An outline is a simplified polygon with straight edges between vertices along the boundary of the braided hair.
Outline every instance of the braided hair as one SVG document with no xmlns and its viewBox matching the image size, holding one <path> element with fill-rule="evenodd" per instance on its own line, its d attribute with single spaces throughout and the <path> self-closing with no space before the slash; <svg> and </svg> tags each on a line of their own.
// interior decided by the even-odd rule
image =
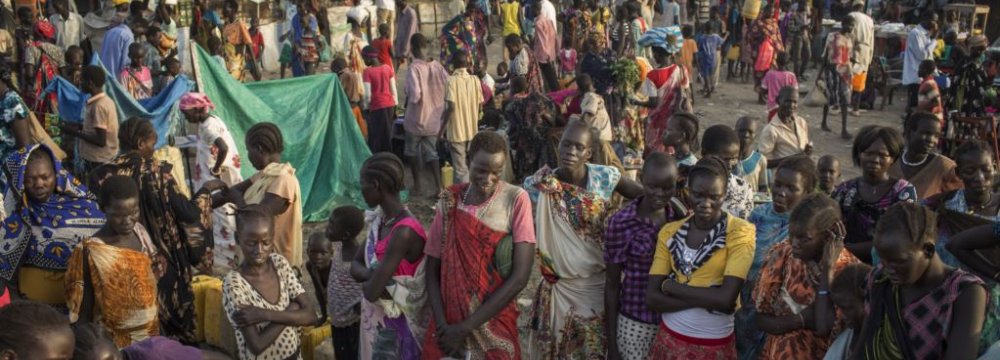
<svg viewBox="0 0 1000 360">
<path fill-rule="evenodd" d="M 242 228 L 253 221 L 258 220 L 262 220 L 269 224 L 273 235 L 275 225 L 274 220 L 275 216 L 267 209 L 261 205 L 257 204 L 253 204 L 236 210 L 236 215 L 235 215 L 237 226 L 237 230 L 236 235 L 240 234 L 242 232 Z M 237 236 L 237 242 L 240 237 Z"/>
<path fill-rule="evenodd" d="M 723 184 L 723 188 L 728 191 L 728 180 L 731 175 L 725 162 L 725 161 L 718 157 L 712 155 L 701 158 L 688 172 L 688 187 L 694 182 L 697 177 L 707 177 L 717 179 L 721 179 Z"/>
<path fill-rule="evenodd" d="M 254 125 L 248 130 L 245 136 L 246 142 L 248 148 L 255 148 L 267 154 L 280 154 L 284 149 L 283 137 L 280 129 L 274 123 L 268 122 L 263 122 Z"/>
<path fill-rule="evenodd" d="M 374 154 L 363 163 L 361 170 L 361 175 L 362 181 L 373 181 L 379 184 L 382 189 L 390 193 L 396 194 L 404 188 L 404 166 L 402 161 L 394 154 L 387 152 L 380 152 Z"/>
<path fill-rule="evenodd" d="M 789 219 L 789 223 L 793 223 L 802 228 L 809 229 L 813 229 L 817 231 L 825 231 L 842 221 L 842 214 L 838 203 L 827 195 L 820 193 L 814 193 L 804 196 L 791 212 Z"/>
<path fill-rule="evenodd" d="M 16 301 L 0 309 L 0 350 L 11 350 L 20 358 L 26 357 L 34 351 L 40 348 L 47 337 L 47 332 L 62 329 L 69 329 L 70 324 L 68 318 L 47 305 L 29 301 Z"/>
<path fill-rule="evenodd" d="M 809 156 L 800 154 L 786 158 L 780 162 L 774 172 L 776 174 L 783 169 L 791 170 L 799 174 L 802 178 L 805 192 L 809 193 L 813 192 L 817 185 L 819 180 L 818 170 L 816 165 Z"/>
<path fill-rule="evenodd" d="M 677 125 L 685 132 L 685 143 L 689 144 L 691 151 L 696 152 L 700 151 L 700 146 L 697 140 L 699 131 L 699 119 L 694 114 L 686 112 L 681 112 L 673 114 L 668 121 L 677 121 Z"/>
<path fill-rule="evenodd" d="M 123 153 L 129 151 L 137 150 L 140 141 L 147 138 L 157 136 L 156 130 L 148 119 L 133 117 L 120 124 L 118 135 L 118 139 Z"/>
<path fill-rule="evenodd" d="M 914 203 L 904 202 L 893 204 L 880 218 L 876 226 L 874 238 L 876 242 L 883 238 L 889 233 L 895 231 L 903 230 L 910 241 L 915 245 L 928 244 L 932 244 L 936 243 L 938 231 L 937 230 L 937 220 L 936 213 L 928 207 Z"/>
</svg>

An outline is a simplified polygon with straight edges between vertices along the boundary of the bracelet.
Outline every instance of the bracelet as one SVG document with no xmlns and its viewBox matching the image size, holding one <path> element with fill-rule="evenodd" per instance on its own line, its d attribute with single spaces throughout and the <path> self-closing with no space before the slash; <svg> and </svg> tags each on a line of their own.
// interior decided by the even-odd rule
<svg viewBox="0 0 1000 360">
<path fill-rule="evenodd" d="M 829 295 L 829 291 L 827 290 L 819 290 L 818 292 L 817 290 L 817 295 L 820 296 L 825 296 Z"/>
</svg>

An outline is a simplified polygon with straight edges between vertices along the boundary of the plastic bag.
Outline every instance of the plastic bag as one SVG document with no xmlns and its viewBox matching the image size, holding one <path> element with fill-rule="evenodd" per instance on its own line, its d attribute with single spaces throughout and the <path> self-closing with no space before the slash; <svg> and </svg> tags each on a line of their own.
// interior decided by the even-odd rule
<svg viewBox="0 0 1000 360">
<path fill-rule="evenodd" d="M 828 104 L 828 98 L 826 92 L 826 85 L 824 80 L 817 80 L 814 86 L 810 91 L 805 98 L 802 103 L 806 106 L 813 107 L 820 107 L 824 106 Z"/>
</svg>

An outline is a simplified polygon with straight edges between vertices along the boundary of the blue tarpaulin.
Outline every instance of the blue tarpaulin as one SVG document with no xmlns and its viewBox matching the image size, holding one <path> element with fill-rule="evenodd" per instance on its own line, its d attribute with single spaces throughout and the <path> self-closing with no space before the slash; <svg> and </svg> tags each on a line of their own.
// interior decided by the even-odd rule
<svg viewBox="0 0 1000 360">
<path fill-rule="evenodd" d="M 149 119 L 156 129 L 158 136 L 157 149 L 167 144 L 167 136 L 174 133 L 174 127 L 178 122 L 183 120 L 176 110 L 177 103 L 182 96 L 190 90 L 193 84 L 188 78 L 183 75 L 178 76 L 171 84 L 154 97 L 136 101 L 115 78 L 105 70 L 106 77 L 105 92 L 117 105 L 119 121 L 123 122 L 132 117 L 139 117 Z M 90 95 L 85 93 L 63 78 L 58 77 L 46 88 L 46 92 L 53 92 L 57 94 L 60 119 L 69 122 L 81 123 L 86 102 Z M 92 61 L 93 65 L 101 65 L 96 55 Z"/>
</svg>

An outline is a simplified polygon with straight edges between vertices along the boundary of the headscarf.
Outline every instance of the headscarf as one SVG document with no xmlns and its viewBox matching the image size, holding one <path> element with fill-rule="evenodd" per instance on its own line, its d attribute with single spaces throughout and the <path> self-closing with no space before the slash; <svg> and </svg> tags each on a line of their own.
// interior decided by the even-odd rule
<svg viewBox="0 0 1000 360">
<path fill-rule="evenodd" d="M 968 44 L 970 48 L 982 46 L 980 47 L 986 47 L 988 44 L 988 40 L 986 36 L 984 35 L 976 35 L 974 36 L 973 36 L 969 39 Z"/>
<path fill-rule="evenodd" d="M 673 54 L 679 53 L 683 45 L 684 39 L 679 26 L 669 26 L 650 29 L 639 38 L 638 45 L 642 47 L 652 46 L 653 47 L 658 47 L 667 51 L 668 53 Z"/>
<path fill-rule="evenodd" d="M 50 22 L 46 20 L 40 20 L 35 23 L 34 28 L 34 32 L 38 35 L 49 41 L 54 40 L 56 36 L 56 30 L 54 26 Z"/>
<path fill-rule="evenodd" d="M 364 47 L 361 52 L 364 58 L 373 59 L 378 57 L 378 50 L 374 47 L 369 45 Z"/>
<path fill-rule="evenodd" d="M 206 94 L 195 92 L 189 92 L 181 97 L 179 106 L 180 110 L 204 109 L 208 111 L 215 109 L 215 106 Z"/>
<path fill-rule="evenodd" d="M 3 193 L 10 209 L 8 217 L 3 221 L 0 239 L 0 281 L 9 281 L 22 262 L 39 268 L 55 270 L 65 270 L 72 250 L 81 240 L 94 234 L 104 225 L 105 219 L 93 197 L 81 183 L 61 167 L 61 163 L 46 145 L 33 144 L 8 155 L 5 164 L 9 182 L 3 185 Z M 35 150 L 40 150 L 51 159 L 56 180 L 54 191 L 46 203 L 35 203 L 29 200 L 24 189 L 24 177 L 30 156 Z"/>
</svg>

